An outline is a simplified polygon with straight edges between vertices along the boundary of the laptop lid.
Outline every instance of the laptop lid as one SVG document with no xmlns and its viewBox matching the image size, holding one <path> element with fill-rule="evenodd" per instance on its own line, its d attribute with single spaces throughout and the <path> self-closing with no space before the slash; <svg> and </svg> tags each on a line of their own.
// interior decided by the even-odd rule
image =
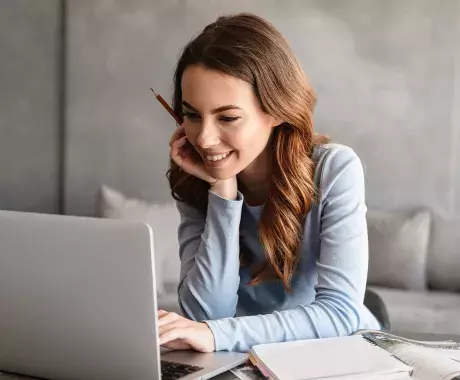
<svg viewBox="0 0 460 380">
<path fill-rule="evenodd" d="M 117 220 L 6 211 L 0 211 L 0 370 L 21 373 L 45 378 L 101 380 L 134 379 L 143 380 L 160 378 L 159 351 L 157 343 L 157 310 L 155 284 L 152 232 L 148 226 L 140 223 Z"/>
</svg>

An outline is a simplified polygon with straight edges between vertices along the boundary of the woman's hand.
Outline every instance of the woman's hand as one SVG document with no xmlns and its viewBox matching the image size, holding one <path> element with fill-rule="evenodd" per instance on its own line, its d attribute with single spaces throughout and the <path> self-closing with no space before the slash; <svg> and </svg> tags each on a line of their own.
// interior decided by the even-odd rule
<svg viewBox="0 0 460 380">
<path fill-rule="evenodd" d="M 183 125 L 176 129 L 170 141 L 170 156 L 172 159 L 182 170 L 211 184 L 211 191 L 223 198 L 233 200 L 237 198 L 237 181 L 236 176 L 222 180 L 218 180 L 209 175 L 206 170 L 203 160 L 193 146 L 187 139 Z"/>
<path fill-rule="evenodd" d="M 201 352 L 211 352 L 215 351 L 214 335 L 206 323 L 202 322 L 196 322 L 183 317 L 173 312 L 168 312 L 164 310 L 158 310 L 158 321 L 160 341 L 160 345 L 170 349 L 181 350 L 192 349 Z"/>
<path fill-rule="evenodd" d="M 209 183 L 212 184 L 217 182 L 217 180 L 209 175 L 206 171 L 205 166 L 201 157 L 190 142 L 188 140 L 185 134 L 184 126 L 179 126 L 175 131 L 170 141 L 170 156 L 175 163 L 184 171 Z"/>
</svg>

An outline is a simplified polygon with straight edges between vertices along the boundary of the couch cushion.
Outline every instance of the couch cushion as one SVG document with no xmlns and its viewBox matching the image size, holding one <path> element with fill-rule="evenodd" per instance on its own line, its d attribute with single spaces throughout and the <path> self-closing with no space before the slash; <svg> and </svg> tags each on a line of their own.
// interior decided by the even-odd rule
<svg viewBox="0 0 460 380">
<path fill-rule="evenodd" d="M 427 273 L 429 286 L 435 289 L 441 290 L 456 291 L 460 292 L 460 218 L 443 218 L 435 215 L 432 242 L 432 247 L 428 256 L 428 269 Z"/>
<path fill-rule="evenodd" d="M 391 330 L 397 332 L 428 333 L 456 335 L 460 335 L 460 294 L 447 292 L 435 291 L 409 291 L 379 287 L 370 287 L 370 289 L 376 292 L 382 299 L 386 306 L 390 321 Z"/>
<path fill-rule="evenodd" d="M 129 198 L 120 192 L 107 186 L 102 186 L 100 190 L 97 206 L 96 214 L 101 217 L 110 218 L 119 218 L 144 222 L 152 228 L 154 236 L 154 248 L 157 291 L 159 295 L 165 294 L 165 283 L 177 284 L 178 280 L 180 268 L 179 251 L 177 232 L 180 221 L 180 216 L 175 204 L 173 202 L 161 204 L 150 203 L 134 198 Z"/>
<path fill-rule="evenodd" d="M 417 290 L 424 290 L 426 286 L 426 267 L 430 229 L 430 214 L 426 211 L 413 212 L 369 210 L 367 214 L 369 241 L 369 263 L 368 284 L 402 289 Z"/>
</svg>

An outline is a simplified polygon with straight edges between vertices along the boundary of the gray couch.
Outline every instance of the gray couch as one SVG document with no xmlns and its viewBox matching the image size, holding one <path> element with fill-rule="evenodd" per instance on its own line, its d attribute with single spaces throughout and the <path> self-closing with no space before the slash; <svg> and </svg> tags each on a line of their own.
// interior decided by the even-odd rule
<svg viewBox="0 0 460 380">
<path fill-rule="evenodd" d="M 5 80 L 0 90 L 0 209 L 87 215 L 93 215 L 100 186 L 106 184 L 132 197 L 158 204 L 166 204 L 171 200 L 164 174 L 168 164 L 168 140 L 175 126 L 170 117 L 151 95 L 149 87 L 170 98 L 172 72 L 181 46 L 220 13 L 243 10 L 256 12 L 272 21 L 288 38 L 318 93 L 318 105 L 315 115 L 316 129 L 354 148 L 365 166 L 368 210 L 405 211 L 424 208 L 431 214 L 426 259 L 418 257 L 413 267 L 403 267 L 411 281 L 394 281 L 393 270 L 375 275 L 376 282 L 385 285 L 375 288 L 387 304 L 393 330 L 460 333 L 459 319 L 460 309 L 460 108 L 460 0 L 444 0 L 441 5 L 429 0 L 403 0 L 398 2 L 328 1 L 237 1 L 232 3 L 203 1 L 176 2 L 140 0 L 135 2 L 71 1 L 47 0 L 40 1 L 12 0 L 2 2 L 0 29 L 1 50 L 0 73 Z M 412 271 L 426 275 L 423 288 L 412 277 Z"/>
<path fill-rule="evenodd" d="M 376 310 L 377 314 L 387 313 L 390 329 L 395 332 L 412 333 L 432 333 L 460 335 L 460 293 L 452 292 L 447 288 L 429 291 L 430 284 L 436 284 L 436 274 L 441 269 L 436 267 L 438 261 L 430 249 L 431 214 L 425 210 L 418 210 L 407 212 L 395 211 L 385 212 L 369 209 L 367 217 L 369 236 L 370 258 L 368 284 L 367 304 L 371 306 L 380 306 L 372 296 L 371 292 L 382 300 L 386 310 Z M 178 258 L 177 230 L 180 218 L 174 203 L 154 203 L 130 197 L 108 186 L 102 186 L 97 199 L 95 212 L 98 217 L 121 218 L 131 220 L 141 220 L 150 224 L 157 237 L 155 245 L 156 263 L 160 276 L 157 280 L 160 307 L 170 310 L 179 311 L 176 292 L 180 265 Z M 454 256 L 450 259 L 454 262 L 458 258 Z"/>
<path fill-rule="evenodd" d="M 460 293 L 456 292 L 458 275 L 455 266 L 459 259 L 459 250 L 453 249 L 448 256 L 442 255 L 438 247 L 433 244 L 432 235 L 431 215 L 427 210 L 406 212 L 385 212 L 369 210 L 368 215 L 369 248 L 370 258 L 368 279 L 369 289 L 376 293 L 383 301 L 387 309 L 391 330 L 398 332 L 419 333 L 455 334 L 460 336 Z"/>
</svg>

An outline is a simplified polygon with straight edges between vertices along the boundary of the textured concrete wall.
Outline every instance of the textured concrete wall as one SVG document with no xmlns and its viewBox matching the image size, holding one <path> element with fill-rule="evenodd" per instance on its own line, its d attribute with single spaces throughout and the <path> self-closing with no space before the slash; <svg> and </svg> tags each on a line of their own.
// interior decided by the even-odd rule
<svg viewBox="0 0 460 380">
<path fill-rule="evenodd" d="M 371 206 L 400 207 L 427 205 L 443 216 L 453 216 L 460 191 L 456 150 L 459 121 L 454 116 L 459 100 L 458 76 L 460 72 L 455 55 L 459 48 L 458 25 L 460 18 L 459 2 L 455 0 L 350 1 L 238 1 L 230 3 L 210 1 L 88 1 L 69 2 L 69 95 L 68 112 L 70 147 L 69 154 L 69 210 L 75 212 L 87 211 L 95 189 L 102 180 L 136 195 L 157 200 L 167 200 L 168 196 L 164 173 L 167 163 L 167 142 L 174 125 L 169 117 L 150 95 L 148 88 L 152 85 L 166 97 L 170 96 L 172 71 L 181 46 L 220 13 L 244 10 L 256 12 L 266 17 L 276 25 L 289 40 L 318 92 L 319 100 L 316 116 L 317 129 L 328 133 L 336 140 L 350 145 L 358 151 L 366 166 L 368 181 L 368 199 Z"/>
<path fill-rule="evenodd" d="M 165 201 L 170 199 L 164 174 L 167 167 L 169 138 L 175 124 L 150 94 L 148 88 L 152 86 L 166 97 L 170 98 L 172 72 L 180 50 L 189 39 L 220 14 L 239 11 L 251 11 L 266 17 L 275 24 L 291 43 L 318 93 L 318 106 L 315 116 L 316 129 L 331 135 L 333 140 L 347 144 L 356 150 L 365 165 L 367 184 L 367 199 L 369 208 L 398 209 L 428 207 L 435 216 L 433 242 L 430 275 L 439 286 L 455 283 L 460 271 L 460 184 L 460 132 L 460 0 L 318 0 L 314 1 L 240 0 L 229 2 L 205 0 L 179 1 L 104 1 L 69 1 L 68 122 L 67 213 L 92 213 L 95 193 L 101 183 L 107 183 L 132 195 L 150 200 Z"/>
<path fill-rule="evenodd" d="M 180 50 L 189 39 L 220 14 L 241 11 L 255 12 L 272 21 L 289 40 L 318 93 L 318 105 L 315 115 L 317 129 L 354 148 L 365 164 L 367 185 L 367 203 L 370 208 L 397 209 L 428 207 L 435 217 L 432 251 L 437 253 L 429 260 L 436 260 L 438 284 L 447 283 L 460 272 L 460 116 L 460 0 L 317 0 L 313 1 L 251 0 L 220 1 L 202 0 L 131 0 L 68 0 L 67 5 L 66 123 L 65 212 L 72 214 L 93 214 L 94 198 L 100 185 L 106 183 L 134 196 L 157 201 L 170 200 L 165 174 L 168 161 L 168 140 L 175 126 L 170 117 L 150 94 L 149 87 L 153 87 L 166 98 L 170 99 L 172 73 Z M 1 49 L 0 72 L 7 85 L 0 88 L 0 171 L 1 175 L 0 206 L 45 209 L 54 209 L 56 201 L 56 92 L 55 69 L 57 12 L 56 1 L 0 0 L 0 37 Z"/>
<path fill-rule="evenodd" d="M 58 157 L 59 147 L 59 100 L 58 95 L 59 89 L 60 29 L 60 2 L 56 0 L 0 0 L 0 191 L 0 209 L 8 209 L 56 213 L 59 209 L 59 161 Z"/>
</svg>

